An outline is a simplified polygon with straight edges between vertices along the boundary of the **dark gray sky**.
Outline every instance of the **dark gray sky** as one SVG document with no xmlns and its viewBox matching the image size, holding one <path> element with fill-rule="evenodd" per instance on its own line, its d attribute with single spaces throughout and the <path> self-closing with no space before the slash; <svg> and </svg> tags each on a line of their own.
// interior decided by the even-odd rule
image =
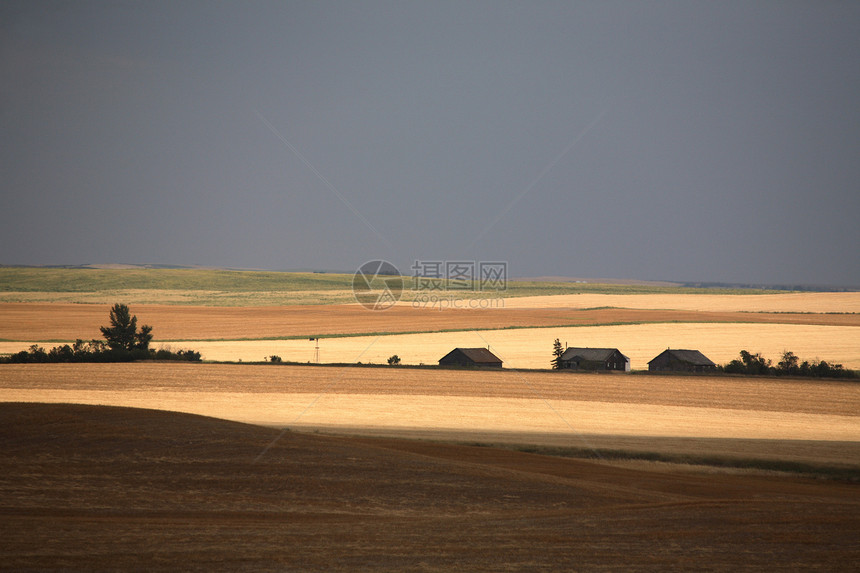
<svg viewBox="0 0 860 573">
<path fill-rule="evenodd" d="M 406 272 L 413 261 L 507 261 L 512 276 L 555 275 L 697 281 L 860 284 L 860 2 L 847 1 L 394 2 L 50 2 L 0 2 L 0 264 L 157 263 L 279 269 L 354 269 L 368 259 L 386 258 Z"/>
</svg>

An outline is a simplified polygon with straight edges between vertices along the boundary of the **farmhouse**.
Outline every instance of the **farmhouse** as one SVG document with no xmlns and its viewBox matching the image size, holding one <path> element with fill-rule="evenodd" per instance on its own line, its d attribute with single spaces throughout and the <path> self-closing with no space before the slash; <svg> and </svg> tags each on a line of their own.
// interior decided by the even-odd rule
<svg viewBox="0 0 860 573">
<path fill-rule="evenodd" d="M 716 364 L 706 357 L 700 351 L 695 350 L 667 349 L 649 362 L 649 371 L 675 371 L 704 372 L 711 371 L 716 369 Z"/>
<path fill-rule="evenodd" d="M 477 367 L 492 368 L 502 368 L 502 360 L 497 357 L 487 348 L 456 348 L 439 360 L 439 366 L 446 366 Z"/>
<path fill-rule="evenodd" d="M 559 369 L 603 371 L 630 371 L 630 359 L 615 348 L 580 348 L 568 347 L 559 359 Z"/>
</svg>

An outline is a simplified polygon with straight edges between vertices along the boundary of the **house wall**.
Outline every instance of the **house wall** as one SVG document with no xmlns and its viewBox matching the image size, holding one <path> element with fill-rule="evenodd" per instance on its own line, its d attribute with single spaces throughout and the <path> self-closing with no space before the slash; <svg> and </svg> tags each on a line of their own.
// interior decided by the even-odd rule
<svg viewBox="0 0 860 573">
<path fill-rule="evenodd" d="M 615 351 L 610 357 L 607 361 L 606 365 L 608 370 L 619 371 L 625 371 L 629 370 L 627 361 L 623 354 L 619 351 Z"/>
<path fill-rule="evenodd" d="M 471 368 L 502 368 L 502 363 L 476 363 L 467 359 L 460 360 L 454 360 L 440 361 L 439 366 L 457 366 Z"/>
<path fill-rule="evenodd" d="M 453 366 L 468 367 L 472 368 L 476 367 L 487 368 L 502 368 L 502 362 L 492 363 L 477 363 L 468 358 L 466 355 L 460 353 L 456 353 L 452 355 L 442 359 L 438 362 L 440 366 Z"/>
<path fill-rule="evenodd" d="M 474 366 L 474 363 L 469 360 L 463 355 L 454 355 L 443 359 L 438 362 L 442 366 Z"/>
</svg>

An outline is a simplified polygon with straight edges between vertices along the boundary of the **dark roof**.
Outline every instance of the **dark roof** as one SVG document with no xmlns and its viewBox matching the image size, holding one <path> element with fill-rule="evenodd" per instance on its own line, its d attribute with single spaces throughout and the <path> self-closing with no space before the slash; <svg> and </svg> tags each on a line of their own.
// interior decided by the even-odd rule
<svg viewBox="0 0 860 573">
<path fill-rule="evenodd" d="M 570 361 L 576 358 L 591 362 L 597 362 L 606 360 L 614 353 L 619 351 L 615 348 L 580 348 L 570 347 L 565 350 L 561 357 L 561 361 Z"/>
<path fill-rule="evenodd" d="M 460 352 L 473 362 L 477 364 L 486 363 L 500 363 L 503 361 L 486 348 L 481 347 L 479 348 L 456 348 L 441 359 L 443 360 L 455 352 Z"/>
<path fill-rule="evenodd" d="M 667 353 L 679 361 L 695 365 L 704 366 L 715 366 L 715 363 L 713 362 L 697 350 L 667 349 L 649 362 L 649 364 L 661 356 Z"/>
</svg>

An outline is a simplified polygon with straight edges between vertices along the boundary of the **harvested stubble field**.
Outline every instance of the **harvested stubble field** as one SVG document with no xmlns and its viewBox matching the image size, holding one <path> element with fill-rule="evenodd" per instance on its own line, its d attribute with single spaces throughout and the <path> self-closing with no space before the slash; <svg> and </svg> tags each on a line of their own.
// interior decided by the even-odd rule
<svg viewBox="0 0 860 573">
<path fill-rule="evenodd" d="M 385 571 L 614 570 L 637 571 L 694 570 L 852 570 L 860 559 L 860 499 L 856 485 L 778 476 L 681 474 L 620 468 L 591 462 L 495 449 L 390 439 L 333 437 L 287 432 L 177 413 L 93 406 L 4 404 L 0 406 L 0 438 L 5 448 L 0 463 L 0 553 L 8 570 L 220 570 Z"/>
<path fill-rule="evenodd" d="M 275 354 L 288 361 L 307 362 L 313 358 L 313 348 L 306 338 L 324 336 L 321 355 L 324 362 L 362 362 L 383 363 L 395 353 L 407 364 L 434 363 L 455 346 L 491 346 L 510 368 L 547 368 L 552 341 L 557 337 L 573 346 L 618 347 L 631 358 L 634 370 L 647 368 L 647 362 L 666 347 L 696 347 L 720 364 L 736 358 L 741 348 L 761 353 L 775 361 L 787 349 L 808 360 L 819 359 L 842 364 L 848 368 L 860 368 L 860 314 L 728 312 L 686 310 L 537 308 L 533 309 L 457 309 L 435 310 L 402 306 L 377 313 L 356 305 L 326 305 L 279 307 L 209 307 L 142 305 L 131 308 L 141 324 L 154 324 L 155 345 L 198 349 L 208 361 L 258 361 Z M 109 305 L 0 303 L 0 342 L 0 353 L 14 353 L 36 342 L 45 345 L 100 337 L 99 326 L 105 324 Z M 677 306 L 684 306 L 683 297 L 696 295 L 676 295 Z"/>
<path fill-rule="evenodd" d="M 141 363 L 111 364 L 7 365 L 0 369 L 0 401 L 107 404 L 181 411 L 240 421 L 371 434 L 386 433 L 468 441 L 534 443 L 557 446 L 652 450 L 665 446 L 675 453 L 709 452 L 741 458 L 781 458 L 833 465 L 860 466 L 860 385 L 854 383 L 695 376 L 629 376 L 536 372 L 474 371 L 395 368 Z"/>
<path fill-rule="evenodd" d="M 71 402 L 171 410 L 292 428 L 289 432 L 179 414 L 88 406 L 2 404 L 0 431 L 5 456 L 0 460 L 0 569 L 277 570 L 483 570 L 852 569 L 860 557 L 857 485 L 828 480 L 814 481 L 784 472 L 809 471 L 835 476 L 856 475 L 860 466 L 860 385 L 853 382 L 689 376 L 597 375 L 544 372 L 496 372 L 376 367 L 139 363 L 132 364 L 0 365 L 0 400 L 8 402 Z M 575 345 L 620 347 L 638 368 L 667 346 L 697 346 L 718 362 L 734 358 L 742 347 L 775 358 L 784 350 L 860 368 L 860 325 L 849 299 L 777 299 L 723 295 L 696 301 L 678 293 L 669 298 L 588 299 L 586 293 L 545 306 L 521 298 L 523 308 L 442 311 L 402 306 L 374 313 L 357 306 L 255 307 L 131 305 L 140 322 L 154 324 L 155 343 L 202 350 L 205 358 L 259 360 L 272 354 L 304 362 L 314 355 L 309 340 L 262 340 L 299 336 L 468 329 L 472 331 L 323 339 L 323 362 L 382 362 L 393 353 L 408 361 L 433 363 L 454 346 L 490 346 L 512 366 L 546 367 L 553 338 Z M 98 338 L 111 302 L 130 300 L 104 298 L 99 305 L 0 304 L 0 340 L 0 353 L 21 350 L 31 341 Z M 598 457 L 595 463 L 493 448 L 443 444 L 439 441 L 503 445 Z M 617 466 L 614 456 L 737 466 L 739 475 L 694 466 L 636 461 L 637 470 Z M 216 304 L 240 304 L 246 295 L 256 304 L 269 298 L 234 292 Z M 169 302 L 150 289 L 141 300 Z M 759 477 L 761 467 L 784 471 Z M 585 309 L 609 304 L 627 309 Z"/>
<path fill-rule="evenodd" d="M 475 331 L 323 338 L 320 342 L 320 361 L 326 363 L 362 363 L 385 364 L 388 357 L 397 354 L 405 365 L 434 364 L 454 347 L 489 347 L 503 361 L 506 368 L 548 369 L 550 365 L 553 340 L 557 338 L 571 346 L 594 347 L 617 347 L 631 359 L 632 369 L 647 370 L 647 362 L 667 348 L 698 348 L 716 363 L 724 363 L 737 358 L 741 349 L 759 352 L 776 363 L 785 350 L 791 350 L 806 360 L 822 359 L 854 369 L 860 368 L 860 327 L 719 323 L 658 323 L 611 326 L 595 326 Z M 313 361 L 315 343 L 303 338 L 292 340 L 233 341 L 177 341 L 166 344 L 174 348 L 193 348 L 201 352 L 205 360 L 258 362 L 276 354 L 286 361 L 304 363 Z M 9 352 L 22 349 L 23 343 L 0 343 L 0 351 Z"/>
<path fill-rule="evenodd" d="M 724 294 L 717 290 L 708 294 L 684 293 L 620 294 L 586 293 L 569 295 L 539 296 L 506 299 L 506 308 L 598 308 L 607 307 L 664 310 L 669 309 L 680 310 L 716 312 L 818 313 L 860 313 L 860 292 L 796 292 L 769 294 Z"/>
</svg>

